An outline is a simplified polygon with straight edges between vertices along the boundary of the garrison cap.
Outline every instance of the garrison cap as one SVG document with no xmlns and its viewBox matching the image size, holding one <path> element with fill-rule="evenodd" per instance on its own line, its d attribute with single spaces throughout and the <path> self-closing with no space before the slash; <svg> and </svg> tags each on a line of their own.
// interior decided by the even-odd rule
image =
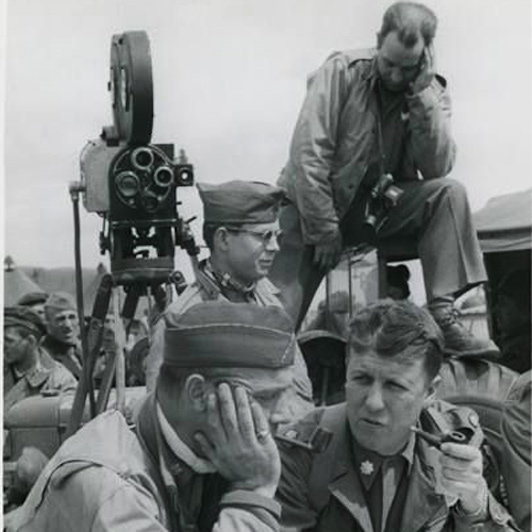
<svg viewBox="0 0 532 532">
<path fill-rule="evenodd" d="M 46 332 L 46 328 L 39 315 L 27 307 L 22 306 L 4 307 L 4 328 L 11 327 L 23 327 L 38 338 L 41 338 Z"/>
<path fill-rule="evenodd" d="M 262 307 L 255 304 L 212 301 L 206 301 L 193 306 L 181 314 L 166 312 L 165 320 L 164 364 L 175 367 L 249 367 L 278 369 L 292 365 L 294 361 L 296 342 L 292 321 L 281 307 Z"/>
<path fill-rule="evenodd" d="M 34 291 L 28 293 L 24 295 L 18 300 L 17 305 L 22 306 L 31 306 L 36 304 L 45 303 L 48 297 L 48 293 L 38 291 Z"/>
<path fill-rule="evenodd" d="M 234 180 L 218 185 L 203 183 L 197 183 L 199 194 L 204 206 L 204 224 L 247 224 L 270 223 L 277 220 L 281 202 L 284 197 L 284 190 L 266 183 Z"/>
<path fill-rule="evenodd" d="M 76 311 L 77 309 L 76 303 L 72 295 L 68 293 L 64 292 L 53 292 L 48 298 L 45 303 L 45 310 L 49 309 L 57 311 L 73 310 Z"/>
</svg>

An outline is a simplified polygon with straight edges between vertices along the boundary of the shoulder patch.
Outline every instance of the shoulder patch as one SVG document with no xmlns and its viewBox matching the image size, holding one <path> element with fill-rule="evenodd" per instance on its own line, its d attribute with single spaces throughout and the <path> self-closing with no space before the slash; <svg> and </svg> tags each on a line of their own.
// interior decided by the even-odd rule
<svg viewBox="0 0 532 532">
<path fill-rule="evenodd" d="M 332 438 L 332 434 L 329 430 L 324 429 L 312 422 L 301 422 L 296 425 L 288 428 L 283 432 L 281 432 L 275 436 L 275 439 L 293 446 L 299 447 L 315 453 L 321 453 L 327 448 Z"/>
</svg>

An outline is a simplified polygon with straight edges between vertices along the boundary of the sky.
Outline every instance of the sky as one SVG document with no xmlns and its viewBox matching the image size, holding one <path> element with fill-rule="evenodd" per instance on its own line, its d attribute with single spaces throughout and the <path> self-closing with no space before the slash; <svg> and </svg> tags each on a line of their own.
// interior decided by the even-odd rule
<svg viewBox="0 0 532 532">
<path fill-rule="evenodd" d="M 306 76 L 321 64 L 331 52 L 344 49 L 373 46 L 383 12 L 391 2 L 375 0 L 161 0 L 6 0 L 4 10 L 3 104 L 4 212 L 4 254 L 12 256 L 16 264 L 49 267 L 74 265 L 72 204 L 67 190 L 70 182 L 79 180 L 79 154 L 88 140 L 97 138 L 103 126 L 112 123 L 110 99 L 107 89 L 111 35 L 133 30 L 145 30 L 149 34 L 152 55 L 155 115 L 152 142 L 174 143 L 177 149 L 184 148 L 195 167 L 197 181 L 220 182 L 232 179 L 256 180 L 274 183 L 286 160 L 291 134 L 304 96 Z M 527 189 L 532 175 L 532 70 L 530 0 L 426 0 L 440 18 L 435 44 L 438 71 L 446 77 L 453 103 L 453 131 L 460 152 L 452 175 L 466 184 L 473 210 L 479 210 L 491 196 Z M 91 268 L 103 260 L 98 251 L 98 236 L 102 222 L 98 215 L 81 210 L 82 266 Z M 195 189 L 178 189 L 182 217 L 200 216 L 191 226 L 199 240 L 201 231 L 201 206 Z M 183 253 L 177 261 L 189 261 Z"/>
</svg>

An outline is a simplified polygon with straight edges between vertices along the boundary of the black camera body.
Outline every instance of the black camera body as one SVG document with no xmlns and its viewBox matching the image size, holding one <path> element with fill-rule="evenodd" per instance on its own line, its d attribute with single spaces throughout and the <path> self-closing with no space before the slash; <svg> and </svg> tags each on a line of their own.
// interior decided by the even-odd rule
<svg viewBox="0 0 532 532">
<path fill-rule="evenodd" d="M 132 223 L 140 227 L 145 223 L 157 226 L 164 224 L 177 222 L 177 214 L 175 196 L 177 185 L 188 185 L 193 173 L 187 174 L 184 180 L 181 176 L 182 169 L 173 163 L 173 145 L 149 145 L 143 146 L 127 148 L 118 153 L 111 165 L 109 172 L 109 186 L 110 210 L 115 227 L 120 222 L 127 225 Z"/>
<path fill-rule="evenodd" d="M 188 225 L 178 215 L 177 187 L 194 185 L 194 170 L 182 149 L 175 159 L 173 144 L 150 144 L 153 124 L 153 95 L 150 46 L 147 34 L 141 30 L 112 36 L 109 90 L 112 97 L 113 125 L 104 127 L 100 138 L 88 142 L 81 154 L 81 169 L 85 208 L 90 212 L 96 212 L 104 218 L 104 227 L 100 235 L 100 252 L 110 252 L 111 270 L 116 284 L 127 285 L 140 282 L 154 285 L 167 282 L 174 269 L 175 246 L 180 246 L 193 255 L 198 253 Z"/>
<path fill-rule="evenodd" d="M 392 174 L 382 174 L 373 186 L 369 191 L 369 197 L 366 205 L 366 209 L 364 219 L 364 223 L 377 233 L 386 220 L 389 210 L 396 205 L 403 193 L 401 189 L 394 185 L 394 180 Z"/>
</svg>

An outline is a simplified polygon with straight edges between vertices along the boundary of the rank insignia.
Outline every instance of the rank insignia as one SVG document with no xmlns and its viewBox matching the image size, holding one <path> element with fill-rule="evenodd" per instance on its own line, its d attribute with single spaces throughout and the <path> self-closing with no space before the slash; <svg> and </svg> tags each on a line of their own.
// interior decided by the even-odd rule
<svg viewBox="0 0 532 532">
<path fill-rule="evenodd" d="M 362 474 L 367 476 L 372 474 L 374 471 L 374 466 L 372 462 L 368 460 L 366 460 L 362 462 L 360 466 L 360 470 Z"/>
</svg>

